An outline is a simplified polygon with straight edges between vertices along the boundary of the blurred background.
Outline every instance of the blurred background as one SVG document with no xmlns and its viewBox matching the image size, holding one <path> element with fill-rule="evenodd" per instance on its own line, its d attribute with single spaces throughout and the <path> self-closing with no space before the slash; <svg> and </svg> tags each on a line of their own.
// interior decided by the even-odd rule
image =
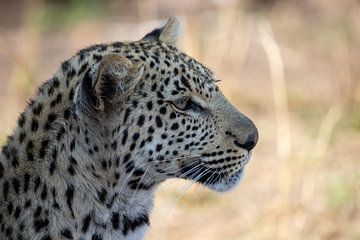
<svg viewBox="0 0 360 240">
<path fill-rule="evenodd" d="M 212 192 L 200 186 L 177 180 L 171 180 L 164 183 L 157 193 L 147 240 L 218 239 L 225 240 L 248 239 L 360 239 L 360 44 L 360 2 L 356 0 L 328 1 L 324 0 L 186 0 L 178 1 L 156 0 L 111 0 L 107 1 L 85 0 L 67 0 L 63 1 L 47 0 L 0 0 L 0 146 L 4 143 L 7 136 L 16 125 L 16 120 L 30 96 L 34 95 L 38 85 L 53 75 L 62 61 L 72 56 L 77 50 L 96 43 L 139 39 L 152 29 L 161 25 L 170 15 L 177 15 L 183 24 L 183 34 L 179 43 L 179 48 L 211 68 L 216 74 L 216 78 L 223 80 L 218 84 L 226 96 L 244 113 L 251 117 L 259 128 L 260 140 L 239 187 L 231 192 L 222 194 Z"/>
</svg>

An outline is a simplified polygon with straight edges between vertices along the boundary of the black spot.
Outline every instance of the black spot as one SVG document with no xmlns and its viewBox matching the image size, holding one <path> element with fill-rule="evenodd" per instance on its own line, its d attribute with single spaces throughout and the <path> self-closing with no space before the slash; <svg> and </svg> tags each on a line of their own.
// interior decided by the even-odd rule
<svg viewBox="0 0 360 240">
<path fill-rule="evenodd" d="M 69 239 L 74 239 L 71 231 L 67 228 L 66 228 L 62 230 L 61 231 L 61 235 L 66 238 Z"/>
<path fill-rule="evenodd" d="M 130 159 L 131 155 L 130 153 L 127 153 L 124 157 L 123 163 L 125 163 Z"/>
<path fill-rule="evenodd" d="M 4 174 L 4 170 L 5 170 L 3 165 L 0 161 L 0 178 L 2 178 Z"/>
<path fill-rule="evenodd" d="M 173 90 L 171 93 L 171 95 L 175 96 L 176 95 L 180 93 L 176 90 Z"/>
<path fill-rule="evenodd" d="M 16 178 L 13 179 L 13 184 L 14 190 L 16 194 L 19 194 L 20 184 L 18 179 Z"/>
<path fill-rule="evenodd" d="M 148 101 L 146 105 L 148 110 L 151 111 L 153 107 L 153 104 L 150 100 L 149 103 Z"/>
<path fill-rule="evenodd" d="M 141 127 L 142 126 L 143 126 L 145 120 L 145 116 L 144 115 L 140 115 L 138 119 L 137 125 Z"/>
<path fill-rule="evenodd" d="M 41 146 L 39 152 L 39 158 L 43 159 L 45 156 L 47 147 L 49 143 L 49 140 L 44 140 L 41 142 Z"/>
<path fill-rule="evenodd" d="M 133 176 L 137 177 L 142 176 L 145 172 L 145 171 L 139 168 L 137 169 L 133 172 Z"/>
<path fill-rule="evenodd" d="M 72 140 L 70 144 L 70 151 L 73 151 L 75 148 L 75 139 L 72 139 Z"/>
<path fill-rule="evenodd" d="M 27 173 L 25 173 L 24 178 L 24 192 L 27 192 L 29 187 L 30 179 L 30 175 Z"/>
<path fill-rule="evenodd" d="M 116 140 L 111 144 L 111 148 L 114 150 L 116 150 L 117 146 L 117 141 Z"/>
<path fill-rule="evenodd" d="M 61 127 L 57 133 L 56 135 L 56 139 L 58 142 L 65 133 L 65 129 L 62 125 Z"/>
<path fill-rule="evenodd" d="M 74 195 L 74 188 L 72 184 L 70 184 L 67 188 L 65 192 L 66 201 L 69 209 L 71 211 L 72 215 L 73 217 L 74 215 L 73 211 L 72 206 Z"/>
<path fill-rule="evenodd" d="M 138 132 L 134 134 L 132 138 L 135 143 L 138 139 L 139 139 L 140 135 Z"/>
<path fill-rule="evenodd" d="M 108 161 L 105 160 L 101 161 L 101 165 L 103 170 L 106 170 L 107 168 L 107 162 Z"/>
<path fill-rule="evenodd" d="M 128 135 L 128 131 L 126 128 L 123 132 L 122 142 L 121 140 L 121 142 L 123 146 L 125 145 Z"/>
<path fill-rule="evenodd" d="M 56 77 L 55 76 L 52 80 L 52 85 L 54 88 L 58 88 L 60 84 L 59 79 Z"/>
<path fill-rule="evenodd" d="M 121 42 L 116 42 L 112 43 L 112 46 L 115 48 L 119 48 L 123 46 L 123 43 Z"/>
<path fill-rule="evenodd" d="M 13 152 L 12 158 L 12 162 L 11 162 L 13 167 L 16 168 L 18 167 L 19 163 L 17 157 L 17 152 Z"/>
<path fill-rule="evenodd" d="M 154 85 L 151 86 L 151 91 L 155 91 L 157 87 L 157 83 L 156 82 L 152 84 Z"/>
<path fill-rule="evenodd" d="M 156 116 L 156 119 L 155 119 L 157 127 L 161 128 L 163 124 L 162 125 L 162 121 L 160 117 L 158 116 Z"/>
<path fill-rule="evenodd" d="M 48 226 L 49 222 L 49 220 L 47 219 L 38 219 L 34 220 L 33 226 L 36 232 L 38 232 L 42 229 Z"/>
<path fill-rule="evenodd" d="M 157 93 L 157 97 L 161 99 L 164 99 L 164 97 L 162 93 L 158 91 Z"/>
<path fill-rule="evenodd" d="M 19 119 L 18 120 L 18 124 L 20 128 L 21 126 L 21 129 L 24 125 L 26 120 L 24 111 L 22 114 L 21 112 Z"/>
<path fill-rule="evenodd" d="M 148 225 L 149 225 L 149 219 L 147 215 L 141 215 L 138 217 L 134 219 L 131 219 L 124 215 L 123 216 L 123 227 L 122 231 L 124 235 L 127 235 L 129 231 L 133 231 L 137 228 L 140 227 L 145 224 Z"/>
<path fill-rule="evenodd" d="M 135 149 L 136 145 L 137 144 L 133 143 L 129 146 L 131 147 L 129 148 L 131 151 Z"/>
<path fill-rule="evenodd" d="M 56 162 L 54 161 L 56 160 L 52 161 L 50 165 L 49 170 L 50 175 L 53 175 L 54 171 L 56 167 Z"/>
<path fill-rule="evenodd" d="M 34 191 L 35 193 L 38 189 L 40 185 L 41 181 L 40 177 L 38 177 L 35 179 L 34 186 Z"/>
<path fill-rule="evenodd" d="M 62 98 L 62 94 L 60 93 L 59 92 L 55 99 L 51 101 L 50 105 L 52 106 L 50 107 L 54 107 L 61 102 Z"/>
<path fill-rule="evenodd" d="M 162 114 L 166 114 L 166 107 L 161 107 L 160 110 L 161 115 Z"/>
<path fill-rule="evenodd" d="M 50 113 L 47 118 L 47 121 L 44 127 L 44 129 L 48 130 L 49 128 L 50 130 L 51 125 L 56 119 L 56 114 Z"/>
<path fill-rule="evenodd" d="M 21 133 L 20 131 L 19 138 L 19 142 L 21 145 L 26 137 L 26 134 L 23 130 Z"/>
<path fill-rule="evenodd" d="M 5 200 L 7 200 L 9 189 L 9 187 L 10 185 L 8 181 L 5 181 L 3 185 L 3 195 Z"/>
<path fill-rule="evenodd" d="M 69 119 L 71 113 L 69 109 L 66 109 L 64 112 L 64 119 L 67 120 Z"/>
<path fill-rule="evenodd" d="M 149 133 L 154 133 L 155 130 L 151 125 L 148 130 Z"/>
<path fill-rule="evenodd" d="M 111 220 L 113 228 L 114 229 L 116 230 L 120 228 L 120 218 L 119 213 L 117 213 L 113 212 L 111 218 Z"/>
<path fill-rule="evenodd" d="M 106 51 L 108 46 L 106 45 L 101 44 L 97 46 L 99 47 L 99 52 L 103 52 Z"/>
<path fill-rule="evenodd" d="M 43 107 L 42 103 L 38 103 L 37 106 L 35 106 L 32 110 L 33 114 L 38 115 L 42 112 L 43 108 Z"/>
<path fill-rule="evenodd" d="M 25 208 L 29 208 L 31 205 L 31 200 L 30 199 L 26 201 L 24 205 Z"/>
<path fill-rule="evenodd" d="M 172 123 L 171 130 L 177 130 L 179 126 L 178 123 L 174 123 L 173 125 Z"/>
<path fill-rule="evenodd" d="M 123 122 L 125 124 L 129 116 L 130 116 L 131 110 L 127 108 L 125 111 Z"/>
<path fill-rule="evenodd" d="M 78 75 L 80 75 L 84 72 L 85 72 L 88 66 L 88 63 L 84 63 L 81 67 L 78 73 Z"/>
<path fill-rule="evenodd" d="M 89 227 L 91 221 L 91 217 L 89 213 L 83 220 L 82 222 L 82 226 L 81 231 L 84 233 L 86 233 Z"/>
<path fill-rule="evenodd" d="M 106 199 L 107 193 L 106 189 L 102 188 L 99 192 L 98 190 L 97 193 L 98 198 L 101 203 L 104 203 Z"/>
<path fill-rule="evenodd" d="M 67 61 L 66 61 L 62 63 L 61 68 L 64 74 L 65 73 L 71 68 L 69 67 L 71 67 L 69 62 Z"/>
<path fill-rule="evenodd" d="M 191 91 L 192 90 L 190 85 L 187 79 L 183 76 L 182 75 L 181 80 L 182 84 Z"/>
<path fill-rule="evenodd" d="M 161 144 L 157 144 L 156 149 L 157 152 L 160 152 L 162 148 L 162 145 Z"/>
<path fill-rule="evenodd" d="M 41 193 L 41 195 L 40 195 L 42 200 L 45 200 L 47 196 L 47 186 L 48 185 L 44 184 L 43 189 Z"/>
<path fill-rule="evenodd" d="M 150 61 L 150 68 L 153 68 L 155 64 L 153 61 Z"/>
<path fill-rule="evenodd" d="M 14 217 L 17 219 L 18 219 L 21 213 L 21 208 L 18 206 L 17 206 L 14 213 Z"/>
<path fill-rule="evenodd" d="M 31 130 L 34 132 L 38 130 L 39 125 L 37 120 L 35 119 L 33 119 L 31 125 Z"/>
<path fill-rule="evenodd" d="M 126 173 L 130 173 L 134 168 L 134 163 L 131 161 L 127 163 L 125 167 L 126 169 Z"/>
<path fill-rule="evenodd" d="M 33 216 L 35 217 L 33 218 L 37 218 L 41 215 L 42 209 L 42 207 L 41 206 L 37 206 L 37 207 L 35 211 Z"/>
<path fill-rule="evenodd" d="M 68 88 L 69 84 L 69 78 L 71 81 L 71 77 L 72 79 L 76 74 L 75 69 L 74 68 L 70 68 L 70 70 L 67 74 L 68 79 L 67 77 L 66 81 L 66 85 Z"/>
<path fill-rule="evenodd" d="M 94 235 L 93 233 L 91 240 L 103 240 L 102 236 L 100 234 L 96 233 Z"/>
<path fill-rule="evenodd" d="M 70 165 L 68 168 L 68 172 L 73 176 L 76 174 L 75 170 L 73 166 L 74 165 Z"/>
<path fill-rule="evenodd" d="M 13 205 L 11 201 L 9 204 L 8 202 L 7 208 L 9 216 L 10 214 L 11 216 L 13 209 Z"/>
</svg>

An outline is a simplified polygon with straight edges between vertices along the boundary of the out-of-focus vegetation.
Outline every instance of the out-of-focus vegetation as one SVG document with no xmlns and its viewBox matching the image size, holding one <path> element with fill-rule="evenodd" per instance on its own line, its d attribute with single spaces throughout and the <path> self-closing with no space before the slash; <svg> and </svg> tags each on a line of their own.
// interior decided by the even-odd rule
<svg viewBox="0 0 360 240">
<path fill-rule="evenodd" d="M 46 4 L 40 4 L 36 10 L 38 11 L 34 13 L 34 20 L 40 27 L 42 31 L 47 31 L 59 29 L 70 28 L 75 24 L 87 21 L 95 21 L 105 17 L 105 9 L 106 5 L 102 1 L 92 0 L 72 0 L 70 1 L 50 1 Z"/>
<path fill-rule="evenodd" d="M 179 47 L 214 70 L 218 79 L 223 80 L 218 84 L 226 96 L 243 112 L 250 116 L 256 122 L 260 132 L 260 141 L 247 168 L 245 179 L 235 191 L 223 194 L 215 193 L 187 182 L 172 180 L 164 183 L 157 194 L 151 228 L 147 239 L 220 239 L 224 240 L 251 239 L 360 239 L 360 66 L 360 6 L 357 0 L 328 1 L 264 0 L 211 0 L 204 1 L 196 0 L 168 1 L 164 0 L 104 1 L 68 0 L 64 1 L 34 0 L 10 1 L 0 0 L 0 146 L 15 126 L 17 117 L 40 83 L 51 77 L 63 61 L 79 49 L 95 43 L 139 39 L 152 28 L 157 27 L 170 15 L 179 15 L 184 27 Z"/>
</svg>

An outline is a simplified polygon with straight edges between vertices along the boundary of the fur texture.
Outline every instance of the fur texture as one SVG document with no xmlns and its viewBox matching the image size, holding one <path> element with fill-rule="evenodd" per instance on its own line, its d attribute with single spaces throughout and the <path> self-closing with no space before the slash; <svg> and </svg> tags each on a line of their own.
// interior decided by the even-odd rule
<svg viewBox="0 0 360 240">
<path fill-rule="evenodd" d="M 96 240 L 127 239 L 142 239 L 148 226 L 154 190 L 165 179 L 177 177 L 199 182 L 217 191 L 228 191 L 240 180 L 245 165 L 249 159 L 251 149 L 255 146 L 258 136 L 254 123 L 235 109 L 224 97 L 216 85 L 212 72 L 197 61 L 176 49 L 175 45 L 179 23 L 172 17 L 164 27 L 152 32 L 140 41 L 95 45 L 80 51 L 70 59 L 64 62 L 54 77 L 42 85 L 19 118 L 17 127 L 4 146 L 0 158 L 0 239 L 24 239 L 39 240 L 62 239 Z"/>
</svg>

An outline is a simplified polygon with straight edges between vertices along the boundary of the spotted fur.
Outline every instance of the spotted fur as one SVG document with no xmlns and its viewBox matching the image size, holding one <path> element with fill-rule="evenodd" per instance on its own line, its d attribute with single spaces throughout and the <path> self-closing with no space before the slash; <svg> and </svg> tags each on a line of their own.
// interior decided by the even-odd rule
<svg viewBox="0 0 360 240">
<path fill-rule="evenodd" d="M 175 45 L 179 25 L 175 18 L 171 18 L 163 28 L 154 30 L 139 41 L 95 45 L 80 51 L 73 57 L 63 63 L 54 77 L 43 84 L 18 119 L 18 126 L 3 147 L 0 157 L 0 239 L 24 239 L 39 240 L 62 239 L 97 240 L 104 239 L 142 239 L 148 226 L 154 190 L 163 181 L 169 178 L 182 178 L 199 182 L 217 191 L 230 190 L 240 179 L 245 165 L 249 159 L 251 150 L 257 142 L 258 134 L 253 122 L 236 110 L 222 95 L 210 70 L 192 58 L 176 49 Z"/>
</svg>

